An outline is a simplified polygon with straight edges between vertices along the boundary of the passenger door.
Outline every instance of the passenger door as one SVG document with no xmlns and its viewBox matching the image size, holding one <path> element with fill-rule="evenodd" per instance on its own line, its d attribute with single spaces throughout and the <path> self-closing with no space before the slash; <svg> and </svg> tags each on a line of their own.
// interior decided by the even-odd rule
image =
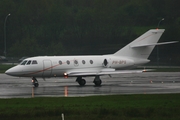
<svg viewBox="0 0 180 120">
<path fill-rule="evenodd" d="M 44 60 L 43 63 L 43 77 L 51 77 L 52 69 L 52 64 L 51 60 Z"/>
</svg>

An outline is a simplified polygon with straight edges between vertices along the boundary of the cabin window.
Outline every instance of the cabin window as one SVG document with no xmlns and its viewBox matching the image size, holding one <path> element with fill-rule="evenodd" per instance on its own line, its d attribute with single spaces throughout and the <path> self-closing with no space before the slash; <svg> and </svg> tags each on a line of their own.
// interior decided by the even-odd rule
<svg viewBox="0 0 180 120">
<path fill-rule="evenodd" d="M 76 64 L 77 66 L 78 62 L 77 60 L 76 60 L 74 60 L 74 64 Z"/>
<path fill-rule="evenodd" d="M 68 59 L 66 62 L 69 66 L 70 62 Z"/>
<path fill-rule="evenodd" d="M 25 65 L 27 61 L 28 60 L 26 60 L 22 62 L 21 65 Z"/>
<path fill-rule="evenodd" d="M 82 63 L 85 64 L 85 60 L 82 60 Z"/>
<path fill-rule="evenodd" d="M 29 60 L 26 65 L 30 65 L 31 64 L 31 60 Z"/>
<path fill-rule="evenodd" d="M 37 64 L 37 62 L 38 61 L 34 60 L 33 59 L 32 64 Z"/>
<path fill-rule="evenodd" d="M 90 64 L 93 64 L 93 60 L 90 60 Z"/>
<path fill-rule="evenodd" d="M 62 65 L 62 61 L 60 59 L 59 64 Z"/>
</svg>

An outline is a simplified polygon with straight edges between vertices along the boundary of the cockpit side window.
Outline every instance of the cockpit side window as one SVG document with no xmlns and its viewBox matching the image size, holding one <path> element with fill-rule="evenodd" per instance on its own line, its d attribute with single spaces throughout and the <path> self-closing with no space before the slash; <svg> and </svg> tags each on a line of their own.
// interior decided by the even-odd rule
<svg viewBox="0 0 180 120">
<path fill-rule="evenodd" d="M 25 65 L 27 61 L 28 60 L 24 60 L 21 64 L 21 65 Z"/>
<path fill-rule="evenodd" d="M 30 65 L 31 64 L 31 60 L 29 60 L 26 65 Z"/>
<path fill-rule="evenodd" d="M 33 59 L 32 64 L 38 64 L 36 60 L 34 60 Z"/>
</svg>

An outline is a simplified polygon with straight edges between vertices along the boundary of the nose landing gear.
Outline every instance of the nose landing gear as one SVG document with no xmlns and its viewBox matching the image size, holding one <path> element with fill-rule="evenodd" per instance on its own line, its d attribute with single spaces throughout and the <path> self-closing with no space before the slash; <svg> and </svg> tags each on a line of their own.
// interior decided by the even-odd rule
<svg viewBox="0 0 180 120">
<path fill-rule="evenodd" d="M 32 79 L 32 85 L 33 83 L 34 87 L 38 87 L 39 85 L 39 84 L 36 78 L 34 76 Z"/>
</svg>

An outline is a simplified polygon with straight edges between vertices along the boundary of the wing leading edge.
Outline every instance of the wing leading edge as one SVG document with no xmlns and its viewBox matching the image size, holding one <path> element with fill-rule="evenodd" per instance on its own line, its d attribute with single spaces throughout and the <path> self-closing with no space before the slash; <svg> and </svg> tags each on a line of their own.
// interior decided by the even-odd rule
<svg viewBox="0 0 180 120">
<path fill-rule="evenodd" d="M 149 69 L 147 70 L 123 70 L 109 71 L 99 71 L 101 72 L 94 71 L 88 72 L 84 72 L 76 71 L 78 72 L 75 71 L 67 73 L 68 75 L 68 76 L 72 77 L 83 76 L 96 76 L 109 75 L 118 74 L 133 73 L 140 73 L 148 71 L 153 71 Z"/>
</svg>

